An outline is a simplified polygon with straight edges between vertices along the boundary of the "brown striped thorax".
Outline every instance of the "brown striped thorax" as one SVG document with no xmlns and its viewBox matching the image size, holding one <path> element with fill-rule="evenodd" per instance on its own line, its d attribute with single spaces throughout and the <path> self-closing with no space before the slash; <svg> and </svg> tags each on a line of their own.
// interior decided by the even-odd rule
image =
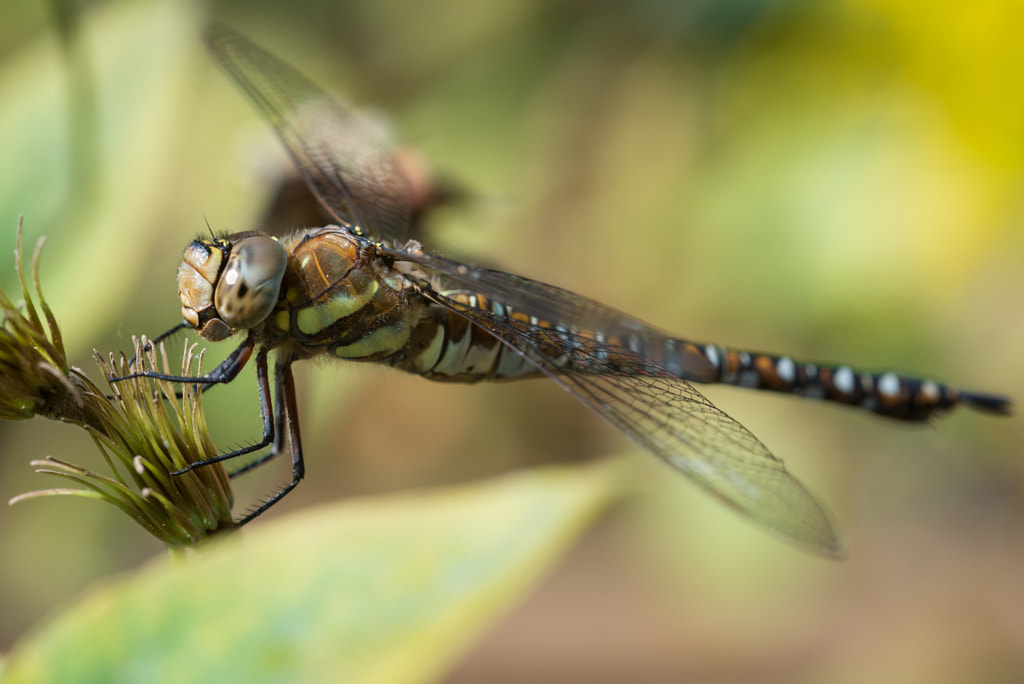
<svg viewBox="0 0 1024 684">
<path fill-rule="evenodd" d="M 295 234 L 283 241 L 289 255 L 280 303 L 269 322 L 268 337 L 282 348 L 281 353 L 296 358 L 305 358 L 325 353 L 341 358 L 360 360 L 379 360 L 394 353 L 404 345 L 409 336 L 412 319 L 405 292 L 407 282 L 378 257 L 375 243 L 336 226 L 328 226 Z"/>
<path fill-rule="evenodd" d="M 670 336 L 640 320 L 575 293 L 520 276 L 450 260 L 420 248 L 413 218 L 418 208 L 410 177 L 381 131 L 350 107 L 336 102 L 296 72 L 226 28 L 213 29 L 208 36 L 209 50 L 274 126 L 310 190 L 338 224 L 302 230 L 280 240 L 254 231 L 194 241 L 186 247 L 177 275 L 184 322 L 157 340 L 186 325 L 210 342 L 244 334 L 240 345 L 208 375 L 194 378 L 158 377 L 197 386 L 230 382 L 254 358 L 263 422 L 262 441 L 188 467 L 192 468 L 270 449 L 234 471 L 237 475 L 286 452 L 292 457 L 292 480 L 240 521 L 249 521 L 293 489 L 305 474 L 292 363 L 314 357 L 376 362 L 435 381 L 464 383 L 546 376 L 626 436 L 752 520 L 822 554 L 835 555 L 842 548 L 825 510 L 753 434 L 706 399 L 691 383 L 722 383 L 856 406 L 898 421 L 924 421 L 960 405 L 996 414 L 1009 414 L 1011 401 L 1000 395 L 969 391 L 889 371 L 871 372 L 844 365 L 803 362 L 788 356 L 751 352 Z M 276 391 L 271 391 L 270 359 Z"/>
</svg>

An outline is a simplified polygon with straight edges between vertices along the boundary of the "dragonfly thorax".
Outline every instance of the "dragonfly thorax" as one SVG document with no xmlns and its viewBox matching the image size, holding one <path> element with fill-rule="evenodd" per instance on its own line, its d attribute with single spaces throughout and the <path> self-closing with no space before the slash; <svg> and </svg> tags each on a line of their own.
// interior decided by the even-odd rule
<svg viewBox="0 0 1024 684">
<path fill-rule="evenodd" d="M 194 240 L 185 250 L 178 274 L 179 292 L 184 320 L 208 341 L 220 341 L 238 331 L 256 327 L 268 317 L 277 302 L 287 263 L 286 249 L 274 238 L 252 233 L 244 233 L 215 240 Z"/>
</svg>

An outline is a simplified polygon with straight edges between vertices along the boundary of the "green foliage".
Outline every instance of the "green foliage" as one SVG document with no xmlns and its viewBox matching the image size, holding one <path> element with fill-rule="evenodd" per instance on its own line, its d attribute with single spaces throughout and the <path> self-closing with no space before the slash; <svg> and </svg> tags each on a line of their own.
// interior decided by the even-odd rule
<svg viewBox="0 0 1024 684">
<path fill-rule="evenodd" d="M 8 658 L 7 684 L 154 682 L 366 682 L 402 684 L 434 680 L 473 639 L 524 592 L 614 495 L 618 462 L 598 466 L 536 470 L 470 486 L 432 492 L 345 502 L 292 515 L 209 545 L 186 560 L 167 558 L 99 587 L 14 648 Z"/>
</svg>

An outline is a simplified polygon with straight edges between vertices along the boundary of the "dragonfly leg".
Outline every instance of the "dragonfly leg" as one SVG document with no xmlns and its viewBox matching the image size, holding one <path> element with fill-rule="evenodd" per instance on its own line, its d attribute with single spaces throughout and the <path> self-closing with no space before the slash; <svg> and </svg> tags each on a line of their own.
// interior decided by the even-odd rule
<svg viewBox="0 0 1024 684">
<path fill-rule="evenodd" d="M 257 354 L 255 361 L 263 424 L 263 436 L 259 442 L 248 446 L 207 459 L 194 462 L 185 467 L 170 474 L 175 475 L 183 474 L 197 468 L 232 459 L 264 448 L 274 442 L 276 446 L 269 455 L 260 459 L 260 463 L 276 455 L 277 448 L 275 438 L 275 429 L 273 415 L 273 407 L 270 401 L 269 381 L 267 357 L 268 353 L 266 349 L 261 348 Z M 250 465 L 231 475 L 231 478 L 253 466 Z M 232 377 L 237 376 L 237 369 Z"/>
<path fill-rule="evenodd" d="M 282 499 L 297 486 L 304 476 L 304 465 L 297 411 L 294 378 L 289 363 L 279 364 L 276 370 L 277 374 L 276 395 L 278 407 L 277 436 L 270 454 L 247 466 L 242 470 L 248 470 L 279 455 L 283 449 L 284 436 L 286 431 L 292 457 L 292 480 L 280 488 L 237 522 L 236 526 L 241 526 L 256 518 Z"/>
<path fill-rule="evenodd" d="M 160 334 L 156 337 L 150 340 L 142 347 L 141 352 L 147 352 L 151 350 L 157 345 L 163 341 L 174 335 L 179 331 L 190 326 L 186 321 L 182 321 L 170 329 Z M 135 363 L 138 357 L 138 353 L 129 358 L 128 367 L 131 368 Z"/>
<path fill-rule="evenodd" d="M 251 334 L 247 339 L 216 367 L 209 373 L 203 376 L 179 376 L 149 371 L 130 373 L 126 375 L 108 378 L 108 382 L 112 384 L 139 378 L 148 378 L 186 385 L 194 385 L 201 386 L 199 392 L 205 392 L 214 385 L 228 383 L 235 379 L 247 363 L 255 347 L 256 337 Z M 181 399 L 184 393 L 180 391 L 176 391 L 174 395 L 176 399 Z M 163 338 L 173 333 L 175 328 L 159 337 Z M 107 400 L 116 400 L 114 395 L 106 395 Z"/>
<path fill-rule="evenodd" d="M 273 425 L 271 421 L 271 412 L 268 408 L 269 388 L 269 382 L 265 373 L 260 378 L 260 389 L 261 405 L 263 409 L 264 431 L 262 446 L 266 446 L 273 440 L 273 446 L 268 453 L 242 466 L 238 469 L 230 473 L 229 477 L 233 479 L 258 467 L 278 457 L 283 450 L 283 439 L 286 433 L 285 418 L 286 399 L 283 395 L 284 390 L 281 374 L 286 372 L 291 378 L 290 364 L 279 366 L 277 370 L 278 378 L 276 385 L 276 391 L 275 404 L 278 408 Z"/>
<path fill-rule="evenodd" d="M 203 376 L 180 376 L 149 371 L 130 373 L 123 376 L 108 378 L 109 382 L 116 383 L 138 378 L 147 378 L 189 385 L 211 385 L 227 383 L 235 379 L 246 364 L 251 356 L 256 344 L 256 337 L 251 333 L 242 344 L 209 373 Z"/>
</svg>

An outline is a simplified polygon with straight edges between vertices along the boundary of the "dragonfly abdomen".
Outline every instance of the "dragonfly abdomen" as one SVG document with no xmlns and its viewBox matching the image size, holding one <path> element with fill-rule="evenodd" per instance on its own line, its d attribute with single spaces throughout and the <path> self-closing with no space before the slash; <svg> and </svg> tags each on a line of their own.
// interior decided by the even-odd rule
<svg viewBox="0 0 1024 684">
<path fill-rule="evenodd" d="M 445 307 L 435 303 L 427 302 L 405 348 L 391 360 L 393 366 L 435 381 L 462 382 L 470 383 L 486 380 L 517 379 L 541 375 L 539 370 L 522 356 L 481 327 Z M 506 307 L 481 295 L 465 292 L 448 292 L 443 295 L 449 300 L 476 309 L 483 309 L 498 317 L 506 317 Z"/>
<path fill-rule="evenodd" d="M 790 357 L 738 350 L 712 344 L 694 345 L 715 372 L 711 376 L 686 378 L 700 382 L 728 384 L 743 387 L 793 394 L 808 398 L 858 406 L 883 416 L 910 421 L 926 420 L 939 412 L 949 410 L 962 402 L 978 409 L 996 413 L 1008 413 L 1010 401 L 1000 396 L 964 391 L 933 380 L 918 378 L 890 371 L 863 371 L 849 366 L 803 362 Z"/>
<path fill-rule="evenodd" d="M 803 362 L 788 356 L 752 352 L 673 338 L 625 322 L 613 331 L 588 331 L 536 318 L 471 290 L 439 292 L 447 305 L 429 304 L 431 314 L 423 319 L 410 339 L 401 367 L 431 379 L 466 382 L 532 377 L 540 373 L 530 358 L 570 373 L 605 375 L 664 375 L 701 383 L 718 383 L 789 394 L 863 408 L 882 416 L 909 421 L 922 421 L 962 404 L 991 413 L 1009 414 L 1010 402 L 1006 397 L 960 390 L 954 386 L 890 371 L 864 371 L 846 365 Z M 525 356 L 509 348 L 486 330 L 491 320 L 498 329 L 514 326 L 533 339 L 533 349 Z M 466 311 L 476 323 L 457 313 L 460 308 Z"/>
</svg>

